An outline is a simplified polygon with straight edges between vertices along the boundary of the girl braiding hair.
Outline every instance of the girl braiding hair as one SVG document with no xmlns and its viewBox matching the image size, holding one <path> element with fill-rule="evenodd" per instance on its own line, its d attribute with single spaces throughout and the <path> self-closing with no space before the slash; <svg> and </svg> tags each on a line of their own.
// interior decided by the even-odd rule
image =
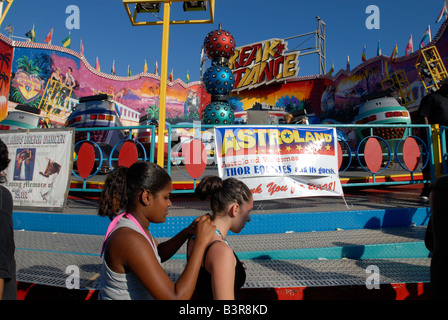
<svg viewBox="0 0 448 320">
<path fill-rule="evenodd" d="M 158 299 L 164 300 L 173 299 L 190 299 L 193 294 L 201 263 L 206 247 L 214 233 L 215 227 L 209 216 L 198 217 L 189 225 L 172 238 L 159 244 L 151 234 L 149 228 L 151 223 L 164 223 L 168 214 L 168 210 L 172 203 L 170 197 L 172 189 L 171 178 L 164 169 L 153 163 L 138 161 L 128 168 L 120 167 L 115 169 L 108 175 L 100 197 L 98 215 L 107 216 L 112 220 L 107 230 L 101 254 L 103 262 L 100 278 L 99 300 L 135 300 Z M 164 270 L 161 263 L 172 257 L 190 236 L 194 235 L 197 240 L 190 260 L 175 284 Z"/>
</svg>

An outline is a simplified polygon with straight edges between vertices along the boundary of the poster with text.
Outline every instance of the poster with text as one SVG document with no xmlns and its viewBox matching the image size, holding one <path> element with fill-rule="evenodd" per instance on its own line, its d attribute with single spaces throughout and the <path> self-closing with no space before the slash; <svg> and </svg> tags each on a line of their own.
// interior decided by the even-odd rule
<svg viewBox="0 0 448 320">
<path fill-rule="evenodd" d="M 72 164 L 74 140 L 74 129 L 58 129 L 32 130 L 27 131 L 19 130 L 0 132 L 0 138 L 8 147 L 10 163 L 5 172 L 7 180 L 4 185 L 11 192 L 14 203 L 14 207 L 40 209 L 55 211 L 62 211 L 64 207 L 68 193 L 72 168 Z"/>
<path fill-rule="evenodd" d="M 224 179 L 232 177 L 242 180 L 248 185 L 251 190 L 255 200 L 263 200 L 296 197 L 325 196 L 342 196 L 343 192 L 338 173 L 337 137 L 335 128 L 322 128 L 306 126 L 301 127 L 285 126 L 221 126 L 215 128 L 216 154 L 219 176 Z"/>
</svg>

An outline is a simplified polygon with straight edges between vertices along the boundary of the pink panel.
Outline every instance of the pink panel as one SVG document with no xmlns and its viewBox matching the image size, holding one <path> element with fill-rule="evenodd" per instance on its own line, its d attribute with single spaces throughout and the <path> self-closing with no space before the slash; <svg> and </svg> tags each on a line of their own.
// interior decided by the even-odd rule
<svg viewBox="0 0 448 320">
<path fill-rule="evenodd" d="M 134 163 L 138 161 L 138 151 L 135 144 L 134 143 L 130 141 L 126 141 L 123 145 L 120 151 L 118 159 L 118 165 L 121 166 L 125 167 L 129 167 Z"/>
<path fill-rule="evenodd" d="M 403 159 L 406 166 L 409 170 L 413 171 L 417 168 L 420 158 L 421 155 L 419 147 L 417 142 L 414 138 L 410 137 L 408 137 L 405 141 L 403 147 Z"/>
<path fill-rule="evenodd" d="M 383 157 L 382 154 L 382 149 L 380 144 L 376 138 L 369 138 L 365 146 L 364 155 L 367 166 L 371 172 L 375 173 L 378 172 L 381 166 Z"/>
</svg>

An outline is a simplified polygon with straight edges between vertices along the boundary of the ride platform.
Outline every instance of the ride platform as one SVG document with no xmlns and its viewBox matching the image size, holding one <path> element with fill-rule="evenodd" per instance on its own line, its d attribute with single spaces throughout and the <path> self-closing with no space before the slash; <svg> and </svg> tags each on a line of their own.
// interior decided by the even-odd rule
<svg viewBox="0 0 448 320">
<path fill-rule="evenodd" d="M 430 253 L 423 244 L 430 212 L 428 204 L 419 199 L 422 184 L 376 188 L 347 188 L 344 197 L 322 197 L 286 199 L 256 202 L 251 213 L 251 220 L 241 234 L 230 234 L 227 240 L 246 267 L 247 279 L 241 293 L 241 300 L 261 299 L 265 300 L 348 299 L 430 299 Z M 69 197 L 63 213 L 20 211 L 14 212 L 18 291 L 18 299 L 49 299 L 72 300 L 96 299 L 102 262 L 100 251 L 109 220 L 96 215 L 97 197 Z M 174 194 L 169 216 L 164 224 L 150 226 L 150 230 L 159 242 L 174 235 L 189 224 L 197 216 L 209 212 L 209 203 L 199 200 L 189 194 Z M 185 245 L 173 258 L 162 264 L 173 282 L 179 277 L 185 266 Z M 79 272 L 79 289 L 67 289 L 70 283 L 73 265 Z"/>
</svg>

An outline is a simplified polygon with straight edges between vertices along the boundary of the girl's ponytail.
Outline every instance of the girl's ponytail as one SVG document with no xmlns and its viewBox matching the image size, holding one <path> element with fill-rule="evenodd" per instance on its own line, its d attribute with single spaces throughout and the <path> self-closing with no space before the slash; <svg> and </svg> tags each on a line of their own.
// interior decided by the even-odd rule
<svg viewBox="0 0 448 320">
<path fill-rule="evenodd" d="M 125 208 L 127 202 L 126 181 L 126 177 L 128 168 L 124 167 L 118 167 L 109 173 L 105 181 L 104 187 L 100 196 L 99 203 L 99 207 L 98 214 L 103 217 L 106 216 L 110 218 L 111 220 L 119 214 L 121 210 Z"/>
<path fill-rule="evenodd" d="M 199 197 L 200 200 L 204 200 L 208 198 L 207 197 L 217 193 L 221 191 L 223 183 L 223 180 L 218 176 L 214 176 L 208 175 L 210 176 L 205 176 L 200 182 L 195 190 L 195 194 Z"/>
</svg>

